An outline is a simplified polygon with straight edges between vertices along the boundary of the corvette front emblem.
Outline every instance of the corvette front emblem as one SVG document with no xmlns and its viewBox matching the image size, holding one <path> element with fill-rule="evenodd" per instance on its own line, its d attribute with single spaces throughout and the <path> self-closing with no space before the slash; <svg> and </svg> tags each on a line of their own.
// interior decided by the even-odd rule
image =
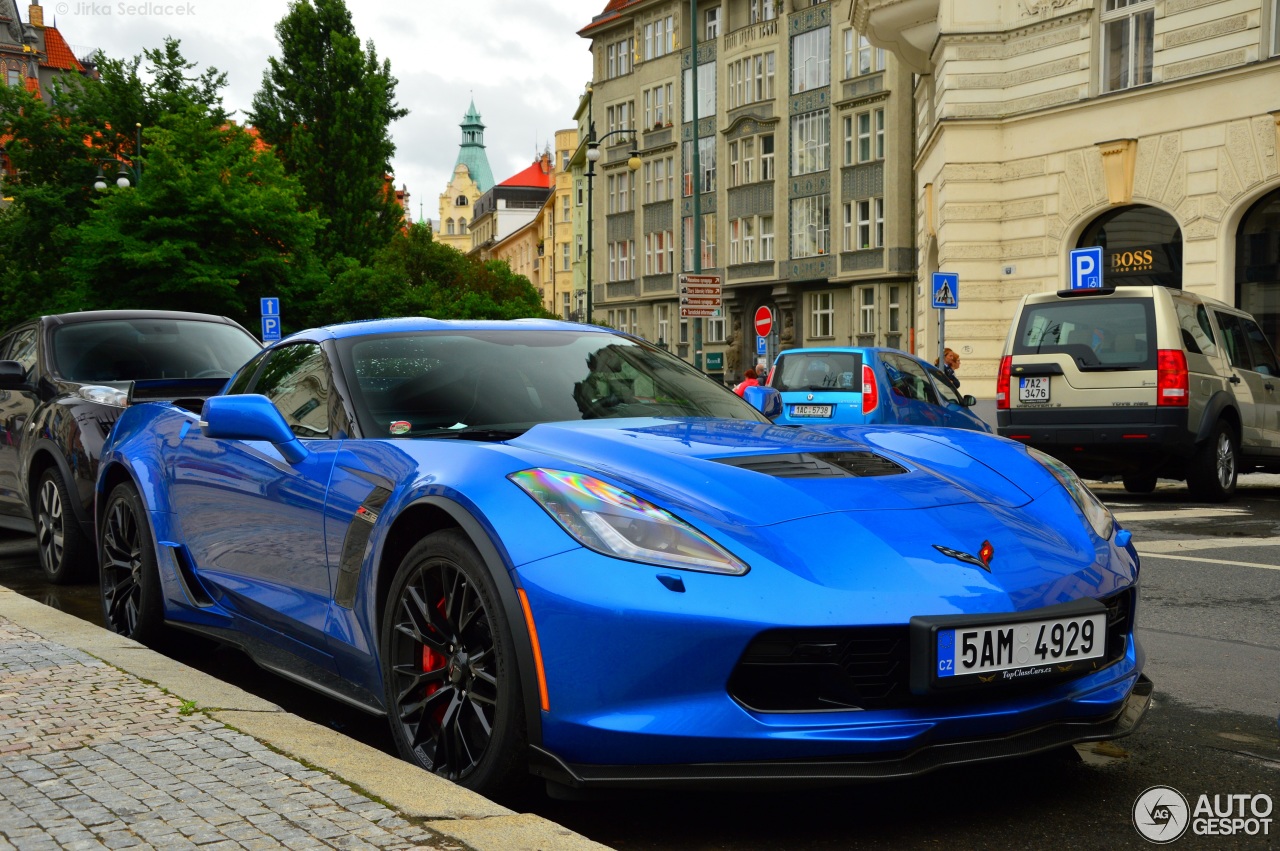
<svg viewBox="0 0 1280 851">
<path fill-rule="evenodd" d="M 977 556 L 972 554 L 935 544 L 934 548 L 943 554 L 947 556 L 990 572 L 990 562 L 994 555 L 994 548 L 989 541 L 984 541 Z"/>
</svg>

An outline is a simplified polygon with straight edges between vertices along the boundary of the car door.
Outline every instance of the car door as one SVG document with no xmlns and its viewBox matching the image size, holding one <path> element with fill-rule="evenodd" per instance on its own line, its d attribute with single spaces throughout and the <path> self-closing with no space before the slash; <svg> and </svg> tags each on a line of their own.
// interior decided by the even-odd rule
<svg viewBox="0 0 1280 851">
<path fill-rule="evenodd" d="M 1242 316 L 1240 322 L 1243 329 L 1259 391 L 1255 397 L 1257 423 L 1262 440 L 1268 454 L 1280 454 L 1280 364 L 1270 343 L 1256 321 L 1251 318 Z"/>
<path fill-rule="evenodd" d="M 1214 309 L 1214 317 L 1221 332 L 1221 337 L 1231 371 L 1228 381 L 1241 413 L 1242 427 L 1242 448 L 1247 452 L 1255 452 L 1265 447 L 1266 442 L 1259 424 L 1259 405 L 1265 402 L 1266 392 L 1262 375 L 1254 370 L 1246 333 L 1241 317 L 1236 314 Z"/>
<path fill-rule="evenodd" d="M 30 506 L 21 486 L 20 463 L 22 442 L 25 438 L 27 424 L 39 402 L 38 394 L 31 390 L 0 390 L 0 513 L 11 517 L 30 518 Z M 33 324 L 18 329 L 6 337 L 0 348 L 0 359 L 18 361 L 25 369 L 28 383 L 34 383 L 37 371 L 39 327 Z"/>
<path fill-rule="evenodd" d="M 325 505 L 331 472 L 341 444 L 330 418 L 333 399 L 331 373 L 320 345 L 302 341 L 273 350 L 249 381 L 236 383 L 246 392 L 261 393 L 273 402 L 309 454 L 300 462 L 290 463 L 268 442 L 208 438 L 197 427 L 188 430 L 168 459 L 172 505 L 197 574 L 222 605 L 242 620 L 238 628 L 327 670 L 335 669 L 324 636 L 331 594 L 325 533 Z"/>
<path fill-rule="evenodd" d="M 938 400 L 937 424 L 949 427 L 973 429 L 977 426 L 976 417 L 962 401 L 960 395 L 941 370 L 927 364 L 924 369 L 932 380 L 933 389 Z"/>
</svg>

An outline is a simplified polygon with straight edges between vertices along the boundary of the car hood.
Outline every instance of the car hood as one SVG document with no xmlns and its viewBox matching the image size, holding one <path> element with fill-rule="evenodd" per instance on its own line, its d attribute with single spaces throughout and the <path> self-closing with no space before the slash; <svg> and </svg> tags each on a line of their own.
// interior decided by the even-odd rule
<svg viewBox="0 0 1280 851">
<path fill-rule="evenodd" d="M 607 477 L 630 491 L 675 509 L 688 509 L 717 523 L 746 526 L 770 525 L 835 512 L 902 511 L 965 504 L 989 504 L 1009 510 L 1028 503 L 1033 495 L 997 470 L 974 456 L 984 450 L 997 456 L 1013 451 L 1027 461 L 1025 450 L 996 438 L 957 430 L 860 427 L 824 431 L 743 421 L 642 419 L 539 424 L 507 445 L 538 466 L 564 465 Z"/>
</svg>

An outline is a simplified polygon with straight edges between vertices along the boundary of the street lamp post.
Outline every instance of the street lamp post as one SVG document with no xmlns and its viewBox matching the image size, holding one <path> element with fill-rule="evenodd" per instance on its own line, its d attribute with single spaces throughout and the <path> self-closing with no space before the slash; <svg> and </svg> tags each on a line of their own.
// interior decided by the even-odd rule
<svg viewBox="0 0 1280 851">
<path fill-rule="evenodd" d="M 141 152 L 141 123 L 136 123 L 135 128 L 135 142 L 134 165 L 130 166 L 121 161 L 111 159 L 99 161 L 94 187 L 97 191 L 105 191 L 108 187 L 107 179 L 102 167 L 107 164 L 118 165 L 115 183 L 120 188 L 127 188 L 131 185 L 140 185 L 141 165 L 139 160 Z"/>
<path fill-rule="evenodd" d="M 693 250 L 693 274 L 702 275 L 702 229 L 700 196 L 702 190 L 700 157 L 698 83 L 699 72 L 698 59 L 698 35 L 697 0 L 690 0 L 691 66 L 692 149 L 691 153 L 692 181 L 692 202 L 693 224 L 692 228 Z M 694 365 L 700 372 L 703 368 L 703 322 L 701 317 L 694 317 Z"/>
<path fill-rule="evenodd" d="M 602 155 L 600 144 L 611 136 L 619 134 L 630 134 L 634 145 L 637 131 L 628 128 L 611 131 L 597 138 L 593 119 L 588 124 L 588 135 L 586 157 L 588 161 L 587 177 L 587 217 L 585 323 L 592 324 L 593 283 L 592 271 L 594 222 L 593 217 L 593 182 L 595 174 L 595 165 Z M 631 173 L 640 169 L 641 161 L 637 151 L 633 149 L 627 163 Z"/>
</svg>

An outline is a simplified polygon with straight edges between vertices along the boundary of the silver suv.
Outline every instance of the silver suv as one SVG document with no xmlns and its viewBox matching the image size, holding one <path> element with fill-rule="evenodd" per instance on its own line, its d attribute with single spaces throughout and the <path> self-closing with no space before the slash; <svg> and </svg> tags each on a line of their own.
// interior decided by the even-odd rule
<svg viewBox="0 0 1280 851">
<path fill-rule="evenodd" d="M 997 382 L 997 433 L 1024 442 L 1061 459 L 1086 478 L 1121 475 L 1127 491 L 1150 493 L 1159 477 L 1185 479 L 1193 495 L 1205 501 L 1225 501 L 1233 495 L 1239 471 L 1280 471 L 1280 365 L 1262 330 L 1249 314 L 1217 300 L 1159 286 L 1124 286 L 1097 290 L 1067 290 L 1026 296 L 1018 308 L 1005 346 Z"/>
</svg>

